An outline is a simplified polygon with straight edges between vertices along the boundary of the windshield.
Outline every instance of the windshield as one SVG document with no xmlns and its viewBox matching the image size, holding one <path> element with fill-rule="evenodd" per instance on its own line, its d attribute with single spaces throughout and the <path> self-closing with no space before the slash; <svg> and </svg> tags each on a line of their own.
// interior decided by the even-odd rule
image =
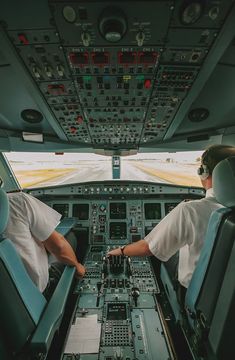
<svg viewBox="0 0 235 360">
<path fill-rule="evenodd" d="M 16 177 L 21 187 L 24 188 L 43 187 L 85 182 L 90 181 L 102 181 L 112 180 L 112 157 L 86 153 L 69 153 L 63 154 L 10 152 L 5 154 Z M 120 180 L 129 180 L 148 181 L 160 183 L 167 183 L 179 185 L 194 186 L 201 186 L 200 180 L 197 174 L 197 169 L 200 163 L 200 159 L 202 151 L 194 152 L 158 153 L 145 153 L 124 157 L 120 157 L 120 163 L 118 162 L 120 166 Z M 117 164 L 116 158 L 113 164 Z"/>
</svg>

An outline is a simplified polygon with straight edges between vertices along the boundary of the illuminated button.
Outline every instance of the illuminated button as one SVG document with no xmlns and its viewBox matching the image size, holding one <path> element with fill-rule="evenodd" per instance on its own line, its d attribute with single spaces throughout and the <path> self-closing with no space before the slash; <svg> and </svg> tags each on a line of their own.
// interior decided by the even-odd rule
<svg viewBox="0 0 235 360">
<path fill-rule="evenodd" d="M 109 62 L 109 53 L 105 52 L 106 53 L 102 52 L 96 52 L 91 54 L 92 60 L 95 65 L 107 65 Z"/>
<path fill-rule="evenodd" d="M 70 61 L 74 66 L 79 65 L 84 65 L 88 64 L 88 53 L 83 53 L 73 52 L 75 53 L 70 53 L 69 56 Z"/>
<path fill-rule="evenodd" d="M 146 89 L 150 89 L 151 87 L 151 80 L 150 79 L 146 79 L 144 83 L 145 90 Z"/>
<path fill-rule="evenodd" d="M 100 211 L 103 212 L 106 210 L 106 206 L 103 204 L 101 204 L 100 207 Z"/>
<path fill-rule="evenodd" d="M 125 53 L 120 52 L 118 55 L 119 59 L 119 63 L 122 64 L 132 64 L 136 63 L 136 53 L 134 52 L 123 52 Z"/>
<path fill-rule="evenodd" d="M 65 86 L 62 84 L 50 84 L 52 85 L 48 85 L 48 93 L 52 95 L 61 95 L 65 93 Z"/>
<path fill-rule="evenodd" d="M 18 33 L 18 38 L 21 43 L 21 44 L 26 45 L 30 44 L 29 43 L 29 42 L 25 34 L 21 33 L 19 35 Z"/>
<path fill-rule="evenodd" d="M 77 128 L 73 126 L 70 127 L 70 131 L 73 135 L 74 134 L 77 132 Z"/>
</svg>

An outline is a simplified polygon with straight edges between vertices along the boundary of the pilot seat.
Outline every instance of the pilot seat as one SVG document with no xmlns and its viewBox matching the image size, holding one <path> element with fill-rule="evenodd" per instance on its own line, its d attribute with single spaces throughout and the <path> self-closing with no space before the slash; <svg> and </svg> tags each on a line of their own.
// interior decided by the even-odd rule
<svg viewBox="0 0 235 360">
<path fill-rule="evenodd" d="M 22 360 L 35 359 L 40 355 L 40 359 L 44 358 L 48 352 L 54 336 L 61 323 L 70 291 L 72 286 L 75 270 L 73 267 L 66 266 L 58 284 L 52 296 L 48 302 L 33 282 L 26 271 L 22 262 L 12 242 L 3 235 L 8 221 L 9 207 L 7 195 L 4 190 L 0 187 L 0 290 L 1 296 L 0 317 L 1 321 L 0 334 L 0 358 L 4 360 L 18 359 Z"/>
<path fill-rule="evenodd" d="M 185 326 L 184 316 L 187 318 L 186 332 L 189 336 L 191 345 L 199 356 L 206 359 L 221 360 L 231 358 L 235 358 L 235 348 L 232 343 L 233 339 L 233 328 L 235 320 L 235 245 L 234 241 L 235 237 L 235 157 L 230 157 L 220 162 L 215 168 L 212 175 L 213 187 L 216 199 L 225 207 L 220 208 L 213 212 L 210 218 L 204 243 L 197 265 L 186 293 L 184 308 L 180 306 L 177 300 L 176 289 L 174 282 L 172 282 L 164 264 L 162 264 L 161 274 L 161 278 L 167 294 L 176 319 L 180 323 Z"/>
</svg>

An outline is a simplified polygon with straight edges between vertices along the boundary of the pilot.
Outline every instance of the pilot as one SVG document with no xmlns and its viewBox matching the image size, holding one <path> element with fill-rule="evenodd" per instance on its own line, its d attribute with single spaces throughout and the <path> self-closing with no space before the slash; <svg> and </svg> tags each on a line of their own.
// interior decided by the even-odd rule
<svg viewBox="0 0 235 360">
<path fill-rule="evenodd" d="M 144 239 L 137 242 L 120 247 L 109 252 L 108 255 L 143 256 L 153 255 L 160 260 L 164 262 L 168 261 L 174 255 L 179 251 L 179 258 L 177 266 L 177 272 L 179 296 L 179 300 L 183 301 L 186 291 L 190 281 L 201 251 L 211 213 L 222 205 L 218 203 L 213 194 L 212 181 L 212 172 L 217 163 L 226 158 L 235 155 L 235 147 L 227 145 L 213 145 L 206 150 L 202 155 L 201 164 L 198 170 L 202 185 L 206 191 L 206 195 L 204 199 L 190 201 L 186 202 L 182 202 L 177 206 L 166 216 L 153 229 Z"/>
<path fill-rule="evenodd" d="M 62 235 L 55 230 L 60 221 L 61 215 L 56 211 L 39 200 L 23 192 L 8 193 L 9 205 L 9 218 L 5 234 L 14 244 L 22 260 L 29 275 L 40 291 L 44 293 L 45 297 L 49 299 L 57 283 L 64 268 L 64 264 L 75 266 L 78 277 L 82 277 L 85 273 L 85 268 L 78 261 L 71 245 Z M 53 254 L 58 262 L 53 262 L 49 268 L 48 253 Z"/>
</svg>

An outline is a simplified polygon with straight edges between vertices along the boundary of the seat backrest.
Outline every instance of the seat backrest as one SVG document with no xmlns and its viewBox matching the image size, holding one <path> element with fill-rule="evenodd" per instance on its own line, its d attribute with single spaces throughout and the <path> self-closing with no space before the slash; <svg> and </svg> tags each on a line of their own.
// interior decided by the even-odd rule
<svg viewBox="0 0 235 360">
<path fill-rule="evenodd" d="M 4 344 L 12 353 L 16 353 L 20 352 L 34 331 L 37 325 L 46 305 L 46 301 L 44 297 L 40 292 L 31 279 L 26 271 L 22 262 L 12 242 L 3 235 L 7 224 L 9 207 L 6 193 L 0 188 L 0 274 L 0 287 L 1 301 L 0 310 L 1 328 L 4 339 Z"/>
<path fill-rule="evenodd" d="M 188 317 L 191 327 L 196 331 L 201 331 L 202 326 L 208 334 L 215 311 L 216 306 L 223 282 L 231 252 L 234 244 L 235 230 L 235 157 L 231 157 L 220 162 L 215 168 L 212 175 L 213 187 L 216 199 L 225 207 L 217 210 L 211 215 L 203 248 L 201 252 L 200 257 L 194 272 L 186 294 L 185 306 L 188 313 Z"/>
<path fill-rule="evenodd" d="M 234 334 L 235 312 L 235 282 L 234 278 L 235 270 L 235 241 L 229 257 L 229 258 L 223 281 L 216 305 L 213 318 L 212 318 L 209 335 L 208 336 L 208 352 L 211 358 L 219 360 L 230 359 L 235 359 Z"/>
</svg>

